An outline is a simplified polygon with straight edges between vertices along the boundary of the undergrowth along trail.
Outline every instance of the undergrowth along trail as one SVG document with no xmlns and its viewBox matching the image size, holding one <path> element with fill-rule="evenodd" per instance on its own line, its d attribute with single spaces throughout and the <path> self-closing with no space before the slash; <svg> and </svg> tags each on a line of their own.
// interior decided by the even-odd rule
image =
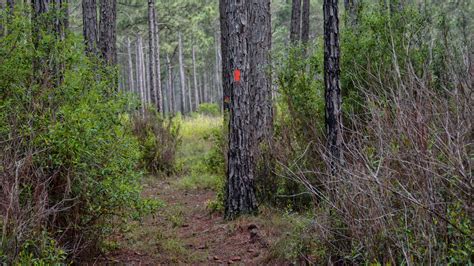
<svg viewBox="0 0 474 266">
<path fill-rule="evenodd" d="M 271 248 L 275 243 L 277 248 L 281 232 L 291 227 L 292 220 L 280 216 L 275 212 L 265 209 L 259 217 L 243 217 L 231 222 L 223 221 L 220 199 L 217 195 L 222 188 L 223 177 L 223 158 L 218 146 L 222 120 L 217 117 L 199 116 L 183 119 L 181 130 L 181 143 L 178 153 L 178 175 L 164 177 L 150 176 L 143 183 L 145 197 L 157 199 L 163 203 L 156 213 L 146 217 L 141 221 L 126 221 L 124 229 L 107 240 L 103 248 L 104 254 L 90 263 L 105 263 L 110 262 L 132 264 L 191 263 L 255 263 L 267 261 L 279 252 L 283 253 L 287 251 L 285 245 L 281 245 L 280 249 Z"/>
</svg>

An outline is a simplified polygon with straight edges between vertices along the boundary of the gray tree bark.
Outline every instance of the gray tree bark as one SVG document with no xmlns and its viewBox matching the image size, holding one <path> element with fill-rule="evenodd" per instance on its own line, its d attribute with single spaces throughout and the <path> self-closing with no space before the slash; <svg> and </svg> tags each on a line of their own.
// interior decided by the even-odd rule
<svg viewBox="0 0 474 266">
<path fill-rule="evenodd" d="M 168 77 L 168 91 L 170 96 L 168 104 L 169 104 L 169 110 L 171 114 L 174 114 L 176 110 L 175 107 L 175 95 L 173 85 L 172 70 L 171 61 L 168 54 L 166 56 L 167 61 Z"/>
<path fill-rule="evenodd" d="M 150 76 L 149 69 L 146 64 L 148 61 L 149 63 L 149 56 L 146 52 L 146 50 L 144 46 L 143 48 L 142 54 L 143 56 L 142 63 L 142 67 L 144 75 L 145 84 L 145 100 L 147 105 L 152 104 L 151 93 L 150 81 L 149 76 Z"/>
<path fill-rule="evenodd" d="M 290 27 L 290 41 L 291 43 L 295 43 L 299 41 L 300 37 L 301 27 L 301 0 L 293 0 L 292 5 L 292 9 Z"/>
<path fill-rule="evenodd" d="M 228 47 L 227 46 L 228 66 L 222 68 L 230 72 L 223 74 L 223 77 L 229 79 L 230 89 L 229 117 L 228 156 L 225 205 L 225 219 L 232 219 L 242 214 L 249 214 L 257 212 L 257 202 L 255 192 L 255 172 L 256 162 L 255 153 L 258 148 L 258 140 L 260 133 L 256 133 L 256 127 L 266 124 L 264 111 L 269 105 L 267 96 L 270 83 L 267 66 L 254 67 L 261 63 L 257 60 L 269 60 L 270 36 L 270 0 L 221 0 L 220 2 L 227 25 Z M 262 88 L 265 93 L 254 91 Z"/>
<path fill-rule="evenodd" d="M 199 90 L 198 88 L 199 96 L 199 103 L 203 103 L 204 102 L 203 97 L 203 78 L 202 74 L 199 74 L 198 79 L 198 86 Z"/>
<path fill-rule="evenodd" d="M 127 56 L 128 62 L 128 79 L 129 91 L 133 93 L 134 91 L 135 93 L 135 88 L 134 81 L 135 83 L 133 69 L 133 64 L 131 48 L 131 42 L 129 36 L 127 39 L 127 52 L 128 58 Z"/>
<path fill-rule="evenodd" d="M 197 79 L 196 64 L 195 51 L 195 47 L 193 44 L 192 49 L 192 56 L 193 72 L 193 76 L 194 94 L 194 107 L 196 111 L 199 106 L 199 92 Z"/>
<path fill-rule="evenodd" d="M 189 110 L 188 110 L 191 114 L 194 111 L 192 101 L 192 94 L 191 79 L 188 77 L 191 75 L 186 75 L 188 76 L 187 81 L 187 97 Z"/>
<path fill-rule="evenodd" d="M 203 96 L 204 102 L 208 103 L 209 101 L 209 94 L 208 90 L 209 92 L 209 87 L 208 76 L 206 71 L 205 70 L 203 75 L 204 75 L 203 79 L 204 77 L 204 81 Z"/>
<path fill-rule="evenodd" d="M 156 27 L 155 16 L 155 5 L 154 0 L 148 0 L 148 27 L 149 25 L 148 34 L 149 47 L 148 60 L 149 58 L 148 65 L 148 76 L 149 88 L 151 96 L 151 101 L 156 108 L 157 108 L 159 112 L 161 111 L 158 96 L 157 89 L 156 58 L 156 32 L 155 25 Z"/>
<path fill-rule="evenodd" d="M 331 156 L 330 160 L 331 168 L 333 172 L 340 166 L 343 160 L 342 147 L 343 138 L 342 133 L 343 126 L 342 123 L 342 101 L 340 83 L 339 77 L 340 73 L 340 69 L 339 62 L 340 58 L 339 37 L 338 0 L 324 0 L 323 8 L 324 18 L 324 72 L 325 94 L 325 118 L 328 150 Z"/>
<path fill-rule="evenodd" d="M 117 9 L 117 5 L 116 0 L 100 0 L 100 11 L 99 34 L 99 45 L 103 58 L 107 64 L 112 65 L 116 65 L 117 63 L 116 32 L 116 25 Z"/>
<path fill-rule="evenodd" d="M 216 33 L 215 42 L 215 51 L 216 55 L 215 70 L 215 86 L 214 93 L 216 101 L 221 108 L 223 107 L 222 100 L 222 96 L 221 98 L 222 93 L 223 93 L 220 79 L 222 74 L 221 73 L 221 55 L 219 47 L 219 39 L 217 34 Z"/>
<path fill-rule="evenodd" d="M 271 52 L 271 23 L 270 0 L 251 0 L 251 7 L 249 13 L 249 21 L 250 25 L 249 36 L 248 52 L 250 68 L 249 77 L 249 84 L 251 96 L 251 104 L 253 107 L 253 120 L 255 139 L 256 143 L 255 148 L 258 154 L 259 147 L 264 143 L 270 145 L 273 121 L 273 109 L 272 102 L 270 50 Z"/>
<path fill-rule="evenodd" d="M 98 38 L 97 15 L 97 7 L 96 0 L 83 0 L 82 3 L 83 30 L 83 34 L 85 45 L 86 53 L 90 56 L 95 56 L 99 54 L 98 49 Z"/>
<path fill-rule="evenodd" d="M 143 116 L 145 112 L 145 106 L 146 102 L 145 97 L 145 88 L 144 71 L 142 61 L 143 60 L 142 53 L 142 39 L 140 35 L 138 35 L 137 38 L 137 51 L 136 55 L 137 55 L 136 65 L 137 71 L 138 86 L 137 90 L 141 101 L 141 107 Z"/>
<path fill-rule="evenodd" d="M 184 66 L 183 51 L 181 32 L 179 32 L 178 35 L 178 50 L 179 56 L 178 54 L 179 63 L 179 67 L 181 91 L 181 98 L 180 96 L 181 102 L 181 111 L 183 115 L 185 114 L 186 110 L 186 96 L 185 92 L 186 82 Z"/>
<path fill-rule="evenodd" d="M 301 36 L 301 40 L 303 44 L 307 44 L 309 40 L 310 22 L 310 0 L 303 0 L 302 11 L 302 19 Z"/>
<path fill-rule="evenodd" d="M 160 48 L 160 37 L 159 30 L 158 21 L 156 17 L 156 9 L 154 9 L 155 19 L 155 30 L 156 50 L 156 74 L 157 86 L 158 106 L 159 110 L 163 110 L 164 106 L 163 90 L 162 86 L 161 77 L 161 60 L 160 55 L 161 57 Z"/>
<path fill-rule="evenodd" d="M 222 77 L 223 103 L 222 102 L 224 112 L 225 124 L 227 124 L 227 117 L 226 112 L 228 112 L 230 107 L 230 101 L 231 79 L 227 77 L 231 72 L 229 68 L 230 64 L 229 60 L 230 60 L 228 53 L 229 53 L 228 49 L 229 43 L 228 45 L 229 33 L 228 24 L 226 11 L 226 7 L 223 3 L 219 5 L 220 19 L 221 41 L 222 68 Z"/>
</svg>

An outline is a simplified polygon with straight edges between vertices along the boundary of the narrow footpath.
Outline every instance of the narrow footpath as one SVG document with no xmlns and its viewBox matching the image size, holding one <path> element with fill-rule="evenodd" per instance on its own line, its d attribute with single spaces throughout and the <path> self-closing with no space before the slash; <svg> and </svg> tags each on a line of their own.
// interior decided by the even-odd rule
<svg viewBox="0 0 474 266">
<path fill-rule="evenodd" d="M 266 222 L 265 217 L 242 217 L 235 221 L 228 222 L 223 219 L 222 213 L 216 212 L 212 213 L 208 207 L 210 201 L 214 200 L 216 192 L 210 187 L 203 187 L 201 183 L 209 182 L 209 177 L 197 177 L 189 178 L 190 169 L 209 152 L 211 145 L 205 132 L 200 135 L 199 130 L 192 130 L 189 134 L 184 127 L 182 134 L 182 143 L 178 155 L 184 170 L 179 176 L 163 177 L 149 177 L 144 179 L 144 197 L 157 199 L 163 202 L 163 206 L 158 208 L 158 212 L 145 218 L 141 222 L 129 221 L 123 230 L 106 241 L 103 254 L 88 263 L 94 265 L 109 264 L 142 265 L 171 264 L 181 263 L 190 264 L 230 264 L 234 263 L 249 264 L 256 264 L 265 263 L 269 253 L 269 240 L 280 232 L 272 232 L 271 224 Z M 194 125 L 187 125 L 192 129 Z"/>
</svg>

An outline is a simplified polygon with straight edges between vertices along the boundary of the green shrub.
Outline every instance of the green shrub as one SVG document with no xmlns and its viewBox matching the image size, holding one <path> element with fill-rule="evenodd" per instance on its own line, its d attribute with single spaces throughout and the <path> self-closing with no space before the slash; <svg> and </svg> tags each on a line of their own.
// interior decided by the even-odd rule
<svg viewBox="0 0 474 266">
<path fill-rule="evenodd" d="M 147 109 L 145 115 L 139 114 L 135 115 L 133 119 L 133 132 L 140 142 L 142 153 L 141 162 L 145 169 L 152 174 L 161 173 L 168 175 L 176 171 L 176 165 L 175 165 L 177 149 L 180 142 L 179 132 L 180 128 L 180 125 L 177 119 L 165 119 L 155 112 Z"/>
<path fill-rule="evenodd" d="M 205 115 L 214 116 L 219 116 L 220 114 L 220 108 L 218 104 L 212 103 L 201 103 L 198 108 L 197 111 L 197 113 Z"/>
<path fill-rule="evenodd" d="M 304 186 L 292 179 L 292 173 L 305 168 L 313 169 L 321 166 L 321 159 L 316 141 L 323 137 L 324 121 L 324 90 L 322 82 L 321 66 L 318 62 L 322 62 L 322 51 L 320 45 L 309 57 L 303 54 L 303 47 L 299 46 L 289 48 L 287 55 L 278 57 L 276 72 L 280 95 L 277 99 L 277 105 L 274 122 L 274 147 L 266 147 L 267 152 L 278 162 L 275 167 L 274 174 L 261 175 L 256 179 L 258 197 L 265 202 L 285 207 L 289 205 L 294 209 L 304 209 L 311 206 L 312 200 L 305 191 Z M 314 175 L 311 182 L 319 182 Z M 260 163 L 264 164 L 268 159 Z"/>
<path fill-rule="evenodd" d="M 10 33 L 0 38 L 0 142 L 2 146 L 0 153 L 1 170 L 0 181 L 0 200 L 13 208 L 0 210 L 0 217 L 3 226 L 0 263 L 55 263 L 67 257 L 73 258 L 84 252 L 93 250 L 102 239 L 117 227 L 111 223 L 118 218 L 128 217 L 139 218 L 145 212 L 151 212 L 156 205 L 153 201 L 143 200 L 140 196 L 140 181 L 142 174 L 138 167 L 141 157 L 140 144 L 131 132 L 128 113 L 137 107 L 128 96 L 116 92 L 114 77 L 115 69 L 102 67 L 84 56 L 81 37 L 70 33 L 66 39 L 62 40 L 42 32 L 41 46 L 33 48 L 29 16 L 24 16 L 24 10 L 18 8 L 9 29 Z M 60 75 L 61 82 L 48 80 L 48 75 L 37 77 L 32 68 L 32 62 L 40 56 L 49 64 L 65 66 Z"/>
<path fill-rule="evenodd" d="M 31 239 L 26 241 L 21 248 L 18 258 L 18 265 L 59 265 L 63 264 L 66 260 L 67 255 L 65 251 L 58 247 L 57 242 L 51 238 L 44 232 L 35 239 Z"/>
</svg>

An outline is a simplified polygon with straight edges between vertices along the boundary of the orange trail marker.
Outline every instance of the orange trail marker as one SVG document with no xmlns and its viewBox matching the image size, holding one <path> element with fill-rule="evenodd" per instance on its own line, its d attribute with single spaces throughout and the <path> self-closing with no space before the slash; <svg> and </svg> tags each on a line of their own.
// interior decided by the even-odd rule
<svg viewBox="0 0 474 266">
<path fill-rule="evenodd" d="M 234 81 L 240 81 L 241 73 L 239 69 L 235 69 L 237 70 L 234 70 Z"/>
</svg>

